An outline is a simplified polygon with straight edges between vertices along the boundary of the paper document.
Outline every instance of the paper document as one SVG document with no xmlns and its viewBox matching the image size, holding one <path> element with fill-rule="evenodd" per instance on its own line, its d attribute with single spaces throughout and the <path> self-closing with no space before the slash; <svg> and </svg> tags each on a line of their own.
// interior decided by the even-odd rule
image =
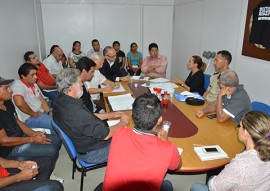
<svg viewBox="0 0 270 191">
<path fill-rule="evenodd" d="M 131 79 L 132 80 L 137 80 L 148 81 L 149 79 L 149 77 L 136 76 L 132 76 Z"/>
<path fill-rule="evenodd" d="M 219 145 L 215 145 L 211 146 L 197 147 L 194 147 L 194 150 L 198 156 L 202 161 L 213 160 L 227 158 L 229 158 L 227 154 L 223 151 Z M 217 152 L 206 152 L 205 149 L 207 148 L 213 148 L 217 149 Z"/>
<path fill-rule="evenodd" d="M 111 120 L 107 121 L 107 123 L 109 127 L 113 126 L 120 122 L 120 119 L 116 120 Z"/>
<path fill-rule="evenodd" d="M 112 92 L 116 93 L 117 92 L 124 92 L 125 90 L 122 85 L 121 83 L 119 87 L 120 88 L 115 89 L 114 88 Z M 102 84 L 101 87 L 102 88 L 107 87 L 107 86 Z M 103 93 L 107 93 L 109 92 L 105 92 Z"/>
<path fill-rule="evenodd" d="M 111 106 L 113 111 L 130 110 L 132 109 L 132 105 L 135 99 L 132 97 L 130 93 L 127 94 L 115 96 L 110 96 L 109 95 L 108 100 Z"/>
<path fill-rule="evenodd" d="M 181 155 L 183 151 L 183 149 L 179 147 L 176 149 L 178 149 L 179 155 Z"/>
<path fill-rule="evenodd" d="M 156 78 L 149 81 L 152 81 L 150 82 L 157 83 L 163 83 L 171 81 L 169 79 L 161 78 Z"/>
</svg>

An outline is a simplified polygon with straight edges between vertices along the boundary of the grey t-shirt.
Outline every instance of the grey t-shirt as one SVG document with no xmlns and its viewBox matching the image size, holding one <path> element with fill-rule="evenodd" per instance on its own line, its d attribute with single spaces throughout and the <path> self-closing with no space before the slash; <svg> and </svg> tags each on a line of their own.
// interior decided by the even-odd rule
<svg viewBox="0 0 270 191">
<path fill-rule="evenodd" d="M 235 90 L 229 99 L 225 94 L 222 98 L 222 102 L 223 110 L 226 114 L 230 116 L 232 120 L 235 124 L 239 124 L 243 117 L 247 112 L 251 111 L 251 102 L 249 97 L 243 86 L 244 85 L 239 85 Z"/>
</svg>

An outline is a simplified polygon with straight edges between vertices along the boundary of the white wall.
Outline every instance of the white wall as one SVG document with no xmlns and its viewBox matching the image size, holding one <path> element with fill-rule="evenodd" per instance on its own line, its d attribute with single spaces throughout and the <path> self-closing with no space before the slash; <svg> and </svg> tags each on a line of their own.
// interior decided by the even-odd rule
<svg viewBox="0 0 270 191">
<path fill-rule="evenodd" d="M 240 81 L 240 83 L 244 84 L 245 88 L 249 94 L 252 101 L 258 100 L 266 103 L 270 105 L 270 98 L 269 100 L 270 89 L 268 84 L 270 80 L 268 73 L 270 70 L 270 62 L 243 56 L 241 55 L 244 31 L 247 7 L 248 1 L 246 0 L 188 0 L 175 0 L 175 17 L 174 28 L 173 51 L 172 76 L 175 77 L 180 77 L 184 79 L 187 77 L 188 73 L 186 69 L 186 64 L 189 57 L 195 54 L 201 55 L 204 50 L 218 51 L 224 49 L 230 51 L 233 57 L 232 63 L 230 64 L 230 68 L 238 73 Z M 213 73 L 213 66 L 207 73 Z"/>
<path fill-rule="evenodd" d="M 35 51 L 39 56 L 39 51 L 41 44 L 38 40 L 38 34 L 37 27 L 36 23 L 37 15 L 41 15 L 40 11 L 35 9 L 36 8 L 40 7 L 40 4 L 35 4 L 33 0 L 25 0 L 21 1 L 15 0 L 1 0 L 0 3 L 0 56 L 1 60 L 0 65 L 0 76 L 6 78 L 18 78 L 17 72 L 20 65 L 24 63 L 23 56 L 26 51 L 31 50 Z"/>
<path fill-rule="evenodd" d="M 172 39 L 174 2 L 173 0 L 167 1 L 161 0 L 157 1 L 151 0 L 117 0 L 113 1 L 107 0 L 99 0 L 94 1 L 88 0 L 77 2 L 73 0 L 42 0 L 42 11 L 46 50 L 47 55 L 52 44 L 59 44 L 63 49 L 64 53 L 68 55 L 71 50 L 73 41 L 78 40 L 82 42 L 82 51 L 86 52 L 91 49 L 91 41 L 95 38 L 99 39 L 102 48 L 109 45 L 112 45 L 113 41 L 118 40 L 121 44 L 121 49 L 127 54 L 130 48 L 131 42 L 136 42 L 144 56 L 148 56 L 148 44 L 155 41 L 159 46 L 160 52 L 168 57 L 169 63 L 171 63 Z M 167 70 L 168 77 L 170 74 L 170 65 Z"/>
</svg>

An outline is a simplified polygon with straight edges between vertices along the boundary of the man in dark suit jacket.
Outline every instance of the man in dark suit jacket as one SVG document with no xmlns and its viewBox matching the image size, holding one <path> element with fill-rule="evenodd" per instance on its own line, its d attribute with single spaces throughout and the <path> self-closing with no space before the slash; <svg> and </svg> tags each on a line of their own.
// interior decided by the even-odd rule
<svg viewBox="0 0 270 191">
<path fill-rule="evenodd" d="M 114 82 L 117 81 L 129 81 L 131 77 L 127 76 L 122 76 L 120 72 L 121 64 L 120 66 L 119 60 L 116 56 L 116 51 L 111 46 L 107 46 L 103 51 L 103 53 L 105 57 L 104 63 L 102 68 L 99 69 L 102 74 L 108 79 Z"/>
</svg>

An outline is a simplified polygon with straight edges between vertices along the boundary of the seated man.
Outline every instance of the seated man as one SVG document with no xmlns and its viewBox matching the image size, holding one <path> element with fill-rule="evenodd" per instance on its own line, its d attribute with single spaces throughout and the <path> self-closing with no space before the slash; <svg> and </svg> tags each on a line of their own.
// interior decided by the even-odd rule
<svg viewBox="0 0 270 191">
<path fill-rule="evenodd" d="M 117 58 L 115 49 L 110 46 L 106 46 L 103 52 L 104 57 L 105 55 L 105 60 L 103 65 L 102 68 L 99 69 L 101 73 L 102 74 L 108 79 L 111 81 L 115 82 L 116 81 L 128 81 L 131 79 L 127 76 L 123 76 L 120 71 L 121 67 L 120 62 L 119 64 L 119 59 Z"/>
<path fill-rule="evenodd" d="M 103 120 L 105 119 L 118 117 L 124 113 L 121 112 L 115 112 L 105 113 L 105 110 L 98 105 L 92 102 L 91 96 L 88 90 L 86 89 L 85 82 L 91 80 L 92 82 L 92 79 L 93 75 L 90 75 L 90 73 L 91 69 L 96 67 L 96 65 L 93 60 L 92 60 L 87 57 L 82 57 L 76 65 L 76 68 L 80 70 L 81 74 L 80 73 L 80 78 L 83 84 L 83 95 L 81 96 L 81 100 L 82 98 L 84 104 L 88 109 L 91 112 L 99 118 Z M 103 110 L 103 112 L 99 112 L 102 110 Z"/>
<path fill-rule="evenodd" d="M 120 116 L 120 122 L 113 126 L 108 128 L 108 125 L 103 121 L 98 118 L 89 111 L 80 98 L 83 94 L 82 83 L 80 77 L 80 71 L 76 69 L 67 68 L 60 72 L 57 79 L 57 83 L 59 95 L 57 97 L 54 106 L 53 119 L 56 124 L 69 136 L 75 146 L 76 150 L 78 154 L 78 158 L 88 163 L 94 163 L 94 164 L 106 162 L 108 158 L 108 155 L 111 139 L 110 139 L 118 128 L 125 126 L 128 122 L 128 117 L 124 114 Z M 84 70 L 91 78 L 94 72 L 94 65 L 88 72 Z"/>
<path fill-rule="evenodd" d="M 196 116 L 200 118 L 206 114 L 209 113 L 216 112 L 217 121 L 219 122 L 223 122 L 231 118 L 234 123 L 238 125 L 242 119 L 245 114 L 251 110 L 251 102 L 249 97 L 247 93 L 244 89 L 243 85 L 239 85 L 239 80 L 237 75 L 236 72 L 232 71 L 225 71 L 219 80 L 220 91 L 218 95 L 217 100 L 216 102 L 210 102 L 203 110 L 199 110 L 196 112 Z"/>
<path fill-rule="evenodd" d="M 50 158 L 53 168 L 58 158 L 59 154 L 59 150 L 61 146 L 61 142 L 57 135 L 47 135 L 43 132 L 36 132 L 31 129 L 18 119 L 13 103 L 11 101 L 11 90 L 8 84 L 14 80 L 5 80 L 0 77 L 0 133 L 0 157 L 3 157 L 7 159 L 26 160 L 33 160 L 37 157 L 46 157 Z"/>
<path fill-rule="evenodd" d="M 92 54 L 97 53 L 103 54 L 103 50 L 104 49 L 100 48 L 100 44 L 98 40 L 97 39 L 93 39 L 91 45 L 92 43 L 92 48 L 94 49 L 89 50 L 87 53 L 87 57 L 90 58 L 91 58 Z"/>
<path fill-rule="evenodd" d="M 36 83 L 37 78 L 36 73 L 37 75 L 37 68 L 33 65 L 28 63 L 24 63 L 26 64 L 21 65 L 18 72 L 20 79 L 15 81 L 12 85 L 11 88 L 13 92 L 13 101 L 15 104 L 19 119 L 31 128 L 42 128 L 49 129 L 52 134 L 56 134 L 51 124 L 52 116 L 51 118 L 52 113 L 47 103 L 44 99 L 40 89 Z"/>
<path fill-rule="evenodd" d="M 59 74 L 60 71 L 63 70 L 62 60 L 63 52 L 61 48 L 57 45 L 53 45 L 55 46 L 51 48 L 51 54 L 44 60 L 43 61 L 44 64 L 51 74 L 55 77 Z"/>
<path fill-rule="evenodd" d="M 134 129 L 122 128 L 116 131 L 111 144 L 108 162 L 103 187 L 103 191 L 140 190 L 151 190 L 155 191 L 162 190 L 173 190 L 170 181 L 163 181 L 163 180 L 168 169 L 173 170 L 181 169 L 181 162 L 177 147 L 168 141 L 168 134 L 163 129 L 159 130 L 158 127 L 162 122 L 162 104 L 154 94 L 144 94 L 138 97 L 137 97 L 133 105 L 132 117 L 135 125 Z"/>
<path fill-rule="evenodd" d="M 29 161 L 21 161 L 7 160 L 0 157 L 0 191 L 12 191 L 16 190 L 25 191 L 41 190 L 52 191 L 63 191 L 64 189 L 61 183 L 53 180 L 49 180 L 50 175 L 55 165 L 51 163 L 51 159 L 46 157 L 40 157 L 35 160 L 39 162 Z M 18 173 L 10 175 L 11 174 L 7 171 L 13 169 L 18 169 Z"/>
<path fill-rule="evenodd" d="M 217 53 L 217 54 L 214 61 L 214 65 L 216 73 L 213 74 L 210 79 L 210 83 L 207 89 L 203 95 L 204 99 L 209 102 L 215 102 L 220 91 L 220 88 L 218 82 L 221 75 L 225 72 L 229 70 L 229 65 L 232 59 L 231 53 L 226 50 L 222 50 L 218 52 Z"/>
<path fill-rule="evenodd" d="M 114 88 L 119 88 L 119 83 L 115 83 L 107 79 L 104 75 L 100 73 L 99 69 L 102 68 L 104 61 L 104 57 L 102 54 L 98 53 L 93 53 L 95 54 L 92 54 L 91 58 L 95 63 L 96 65 L 94 75 L 91 80 L 87 81 L 85 81 L 85 83 L 87 86 L 88 90 L 91 95 L 92 100 L 99 100 L 100 98 L 100 93 L 107 92 L 112 92 Z M 98 87 L 103 84 L 107 86 L 108 87 L 100 88 Z"/>
<path fill-rule="evenodd" d="M 29 51 L 24 54 L 24 58 L 26 62 L 32 64 L 37 67 L 37 84 L 42 91 L 43 95 L 47 97 L 51 100 L 54 101 L 57 95 L 55 80 L 54 76 L 53 75 L 49 73 L 49 71 L 42 62 L 40 62 L 38 58 L 34 53 L 33 51 Z"/>
<path fill-rule="evenodd" d="M 142 73 L 146 76 L 154 78 L 162 77 L 165 78 L 166 76 L 166 69 L 168 65 L 167 57 L 164 56 L 159 54 L 158 45 L 155 43 L 151 43 L 148 48 L 150 56 L 147 56 L 143 61 L 141 68 Z"/>
</svg>

